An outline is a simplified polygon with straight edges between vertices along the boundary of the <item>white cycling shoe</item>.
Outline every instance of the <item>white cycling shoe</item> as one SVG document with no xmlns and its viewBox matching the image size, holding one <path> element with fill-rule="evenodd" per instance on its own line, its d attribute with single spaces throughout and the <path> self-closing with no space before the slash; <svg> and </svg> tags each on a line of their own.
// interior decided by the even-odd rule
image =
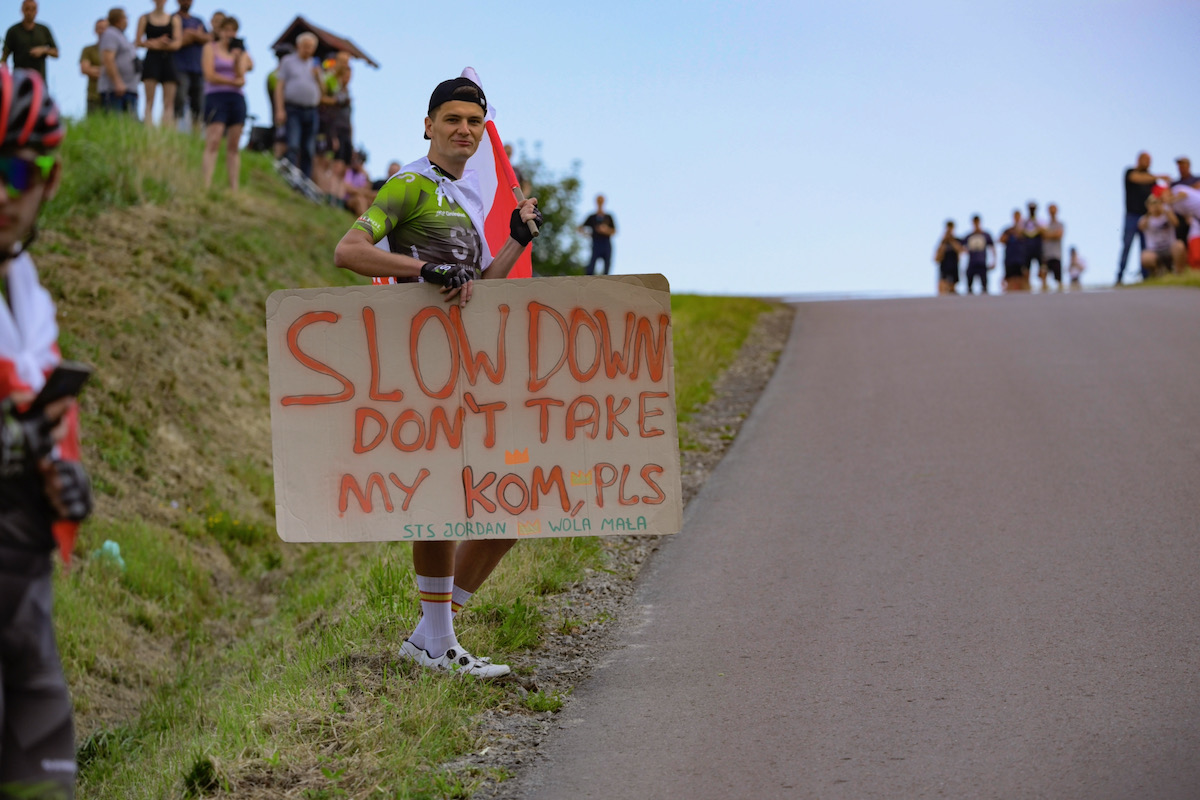
<svg viewBox="0 0 1200 800">
<path fill-rule="evenodd" d="M 493 664 L 489 658 L 477 658 L 458 645 L 449 649 L 440 657 L 433 657 L 425 650 L 405 640 L 401 646 L 399 653 L 401 658 L 411 660 L 424 667 L 437 671 L 446 672 L 457 675 L 471 675 L 481 678 L 496 678 L 508 675 L 511 671 L 509 665 Z"/>
</svg>

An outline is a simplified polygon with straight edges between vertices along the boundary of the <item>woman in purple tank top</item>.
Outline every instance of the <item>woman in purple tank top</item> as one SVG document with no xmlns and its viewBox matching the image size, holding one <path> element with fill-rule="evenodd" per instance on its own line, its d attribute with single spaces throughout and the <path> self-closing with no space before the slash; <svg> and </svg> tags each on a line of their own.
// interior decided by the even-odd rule
<svg viewBox="0 0 1200 800">
<path fill-rule="evenodd" d="M 246 105 L 243 89 L 245 74 L 253 69 L 253 63 L 240 40 L 236 38 L 239 24 L 236 18 L 230 16 L 225 18 L 215 30 L 216 40 L 205 45 L 202 54 L 202 67 L 206 84 L 204 119 L 205 125 L 205 145 L 202 162 L 205 188 L 210 188 L 222 138 L 226 139 L 226 165 L 232 192 L 237 193 L 240 170 L 240 140 L 246 117 Z"/>
</svg>

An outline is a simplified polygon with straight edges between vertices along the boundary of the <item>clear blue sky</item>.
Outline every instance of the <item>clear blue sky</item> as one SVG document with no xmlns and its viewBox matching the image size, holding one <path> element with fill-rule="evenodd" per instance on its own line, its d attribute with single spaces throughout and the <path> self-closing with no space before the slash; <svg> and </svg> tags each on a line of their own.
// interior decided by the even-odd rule
<svg viewBox="0 0 1200 800">
<path fill-rule="evenodd" d="M 422 121 L 432 86 L 469 65 L 478 69 L 505 140 L 539 143 L 546 166 L 564 172 L 578 158 L 584 185 L 582 218 L 596 193 L 604 193 L 619 228 L 614 243 L 616 272 L 662 272 L 675 290 L 710 294 L 933 293 L 933 250 L 947 217 L 966 227 L 976 211 L 994 235 L 1028 199 L 1059 203 L 1068 245 L 1076 245 L 1090 266 L 1084 282 L 1111 283 L 1120 242 L 1123 171 L 1143 148 L 1153 156 L 1152 171 L 1175 173 L 1174 157 L 1189 154 L 1200 170 L 1200 4 L 1194 0 L 1087 0 L 995 2 L 687 2 L 576 4 L 330 2 L 323 0 L 218 4 L 198 0 L 192 12 L 206 18 L 218 8 L 236 15 L 257 66 L 247 89 L 251 113 L 269 117 L 263 82 L 276 61 L 267 48 L 296 14 L 359 43 L 383 68 L 355 66 L 355 139 L 369 151 L 371 172 L 424 155 Z M 108 6 L 69 0 L 43 0 L 38 18 L 53 29 L 62 56 L 49 67 L 51 88 L 68 114 L 82 114 L 85 91 L 77 56 Z M 152 3 L 125 4 L 133 23 Z M 18 0 L 7 0 L 12 22 L 20 19 Z"/>
</svg>

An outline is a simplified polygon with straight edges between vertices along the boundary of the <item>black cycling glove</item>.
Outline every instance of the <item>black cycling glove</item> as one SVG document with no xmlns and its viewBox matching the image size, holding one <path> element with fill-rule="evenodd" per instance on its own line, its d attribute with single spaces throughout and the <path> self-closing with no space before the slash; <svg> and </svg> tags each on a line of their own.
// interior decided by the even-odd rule
<svg viewBox="0 0 1200 800">
<path fill-rule="evenodd" d="M 57 477 L 61 503 L 64 510 L 64 518 L 71 521 L 81 521 L 90 515 L 93 508 L 93 496 L 89 476 L 81 463 L 72 461 L 54 460 L 52 465 Z"/>
<path fill-rule="evenodd" d="M 427 263 L 422 265 L 420 275 L 425 281 L 452 289 L 458 288 L 475 279 L 475 272 L 473 268 L 462 264 L 431 264 Z"/>
<path fill-rule="evenodd" d="M 523 221 L 520 217 L 520 208 L 515 208 L 510 217 L 510 236 L 523 247 L 529 244 L 535 236 L 530 230 L 527 222 Z M 540 211 L 535 207 L 535 216 L 532 221 L 540 227 L 543 223 L 543 218 Z"/>
</svg>

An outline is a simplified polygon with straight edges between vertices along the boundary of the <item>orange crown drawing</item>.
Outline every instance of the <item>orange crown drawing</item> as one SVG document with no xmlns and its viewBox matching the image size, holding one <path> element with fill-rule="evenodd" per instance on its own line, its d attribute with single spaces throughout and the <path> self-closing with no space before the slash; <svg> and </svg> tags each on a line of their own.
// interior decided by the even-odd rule
<svg viewBox="0 0 1200 800">
<path fill-rule="evenodd" d="M 593 475 L 592 471 L 570 471 L 570 482 L 572 486 L 588 486 L 593 485 Z"/>
<path fill-rule="evenodd" d="M 517 528 L 518 536 L 523 536 L 536 535 L 541 533 L 540 519 L 530 522 L 517 521 Z"/>
<path fill-rule="evenodd" d="M 513 465 L 527 463 L 529 462 L 529 451 L 527 447 L 523 450 L 515 450 L 511 451 L 505 450 L 505 465 Z"/>
</svg>

